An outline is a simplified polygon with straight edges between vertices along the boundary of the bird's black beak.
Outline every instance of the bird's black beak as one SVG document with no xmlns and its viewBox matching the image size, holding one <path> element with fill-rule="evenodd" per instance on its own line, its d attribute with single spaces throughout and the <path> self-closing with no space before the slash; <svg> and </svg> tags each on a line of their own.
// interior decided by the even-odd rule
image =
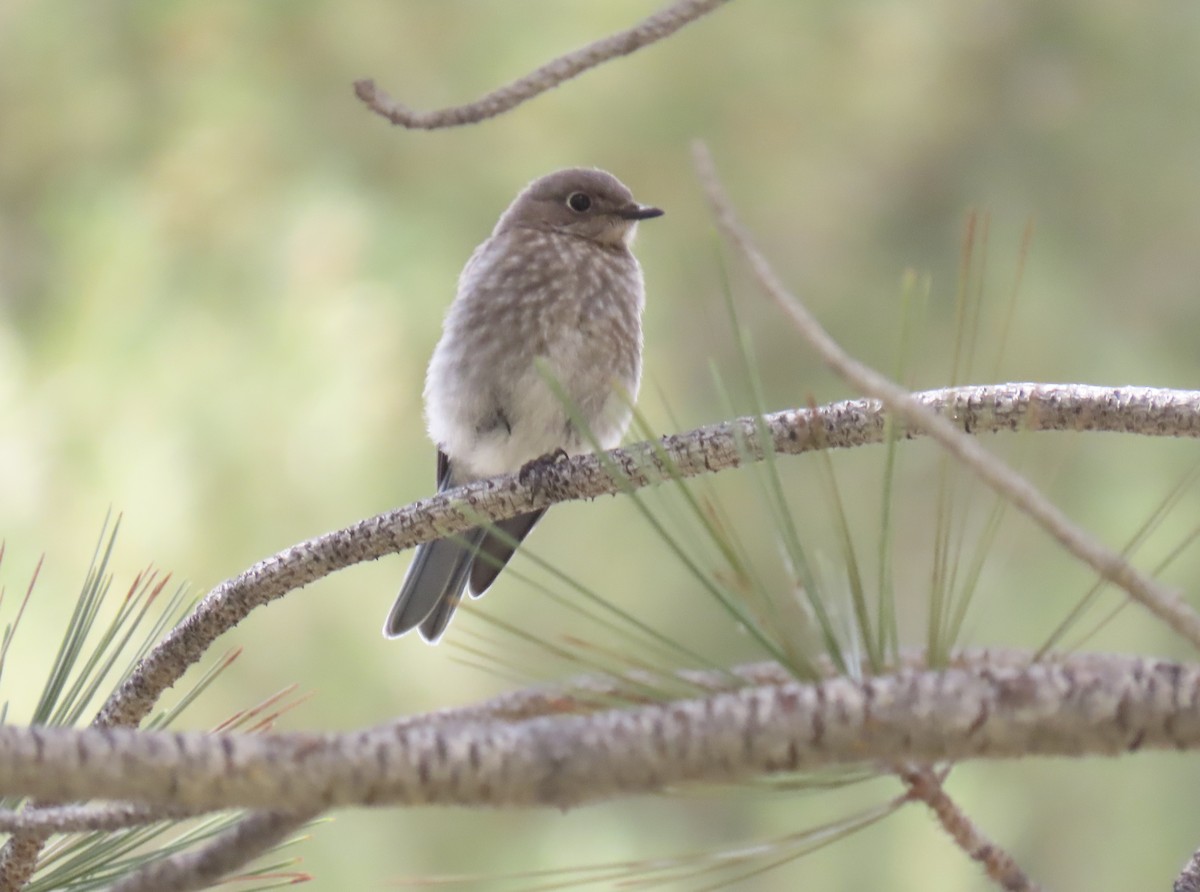
<svg viewBox="0 0 1200 892">
<path fill-rule="evenodd" d="M 664 211 L 655 207 L 640 205 L 636 203 L 631 203 L 616 210 L 617 216 L 627 220 L 643 220 L 658 217 L 663 215 Z"/>
</svg>

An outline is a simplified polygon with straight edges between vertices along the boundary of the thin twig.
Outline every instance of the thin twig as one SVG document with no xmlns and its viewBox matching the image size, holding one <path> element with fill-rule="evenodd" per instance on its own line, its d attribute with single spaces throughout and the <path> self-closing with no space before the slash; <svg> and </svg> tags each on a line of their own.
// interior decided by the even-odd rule
<svg viewBox="0 0 1200 892">
<path fill-rule="evenodd" d="M 1036 522 L 1070 553 L 1120 588 L 1200 649 L 1200 615 L 1176 593 L 1133 567 L 1124 558 L 1075 524 L 1030 482 L 953 425 L 889 379 L 851 357 L 836 342 L 796 296 L 783 285 L 736 216 L 718 180 L 712 159 L 706 148 L 698 144 L 695 152 L 696 166 L 722 233 L 748 262 L 759 285 L 789 316 L 801 335 L 832 370 L 863 392 L 878 399 L 912 428 L 923 430 L 985 483 Z"/>
<path fill-rule="evenodd" d="M 729 0 L 679 0 L 629 29 L 598 40 L 580 49 L 559 57 L 525 76 L 469 104 L 427 112 L 418 112 L 398 102 L 378 87 L 371 78 L 354 82 L 355 93 L 370 109 L 396 125 L 412 129 L 438 129 L 476 123 L 499 115 L 603 63 L 621 57 L 666 38 L 691 22 L 711 12 Z"/>
<path fill-rule="evenodd" d="M 982 866 L 989 877 L 1007 892 L 1038 892 L 1041 888 L 1022 871 L 1010 854 L 990 840 L 945 792 L 941 779 L 928 767 L 906 766 L 898 769 L 898 774 L 908 786 L 911 798 L 924 802 L 935 814 L 943 828 L 968 855 Z"/>
</svg>

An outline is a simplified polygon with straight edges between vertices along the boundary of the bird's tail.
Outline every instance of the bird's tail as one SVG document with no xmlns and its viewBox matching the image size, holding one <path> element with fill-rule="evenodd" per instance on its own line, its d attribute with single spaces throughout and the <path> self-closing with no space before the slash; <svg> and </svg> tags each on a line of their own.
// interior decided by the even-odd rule
<svg viewBox="0 0 1200 892">
<path fill-rule="evenodd" d="M 387 618 L 383 631 L 386 637 L 397 637 L 419 626 L 423 638 L 430 642 L 436 641 L 446 626 L 465 589 L 473 562 L 485 532 L 477 527 L 455 537 L 436 540 L 419 546 L 396 600 Z"/>
<path fill-rule="evenodd" d="M 545 511 L 540 510 L 496 522 L 489 528 L 470 531 L 472 547 L 468 555 L 465 580 L 472 597 L 478 597 L 485 592 Z M 464 581 L 457 581 L 453 596 L 442 598 L 420 623 L 421 636 L 428 642 L 436 642 L 444 631 L 461 597 L 464 586 Z M 496 535 L 499 530 L 503 535 Z"/>
<path fill-rule="evenodd" d="M 522 541 L 546 511 L 542 509 L 495 522 L 482 539 L 478 549 L 478 556 L 472 566 L 469 577 L 469 591 L 474 598 L 482 595 L 500 573 Z"/>
</svg>

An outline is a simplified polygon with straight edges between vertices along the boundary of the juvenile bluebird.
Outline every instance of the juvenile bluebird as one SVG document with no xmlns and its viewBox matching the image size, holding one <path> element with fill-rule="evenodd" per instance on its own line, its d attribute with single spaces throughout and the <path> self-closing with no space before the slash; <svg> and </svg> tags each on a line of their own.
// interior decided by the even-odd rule
<svg viewBox="0 0 1200 892">
<path fill-rule="evenodd" d="M 618 446 L 631 420 L 630 399 L 636 397 L 641 375 L 643 272 L 631 251 L 638 221 L 663 215 L 663 210 L 637 203 L 630 190 L 612 175 L 597 169 L 570 168 L 550 174 L 527 185 L 502 215 L 490 237 L 475 250 L 463 270 L 428 369 L 424 393 L 428 433 L 437 446 L 437 483 L 439 493 L 478 479 L 515 472 L 538 458 L 592 451 L 588 437 L 572 423 L 570 413 L 545 377 L 551 376 L 602 448 Z M 480 527 L 451 538 L 421 544 L 385 623 L 384 635 L 395 638 L 417 626 L 426 642 L 437 642 L 467 587 L 474 598 L 484 593 L 516 549 Z M 540 519 L 545 509 L 497 522 L 495 526 L 519 543 Z"/>
</svg>

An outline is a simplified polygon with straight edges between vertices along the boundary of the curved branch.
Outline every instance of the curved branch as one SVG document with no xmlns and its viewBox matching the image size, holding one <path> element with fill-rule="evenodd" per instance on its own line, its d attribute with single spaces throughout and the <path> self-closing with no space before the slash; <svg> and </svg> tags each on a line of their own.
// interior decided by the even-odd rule
<svg viewBox="0 0 1200 892">
<path fill-rule="evenodd" d="M 789 682 L 582 715 L 546 716 L 517 722 L 475 721 L 393 725 L 344 734 L 213 735 L 112 729 L 0 728 L 0 792 L 60 799 L 104 798 L 191 809 L 256 808 L 299 813 L 352 805 L 416 804 L 567 807 L 623 795 L 657 792 L 686 783 L 720 783 L 758 775 L 814 769 L 835 764 L 960 761 L 970 758 L 1012 758 L 1036 755 L 1115 755 L 1140 749 L 1188 750 L 1200 747 L 1200 667 L 1133 657 L 1087 655 L 1022 668 L 987 666 L 941 671 L 909 671 L 858 680 L 843 677 L 812 684 Z"/>
<path fill-rule="evenodd" d="M 467 105 L 426 112 L 418 112 L 398 102 L 379 88 L 371 78 L 354 82 L 355 95 L 370 109 L 396 125 L 411 129 L 441 129 L 475 123 L 500 115 L 590 69 L 664 39 L 691 22 L 711 12 L 729 0 L 679 0 L 629 29 L 596 41 L 580 49 L 557 58 L 527 75 Z"/>
<path fill-rule="evenodd" d="M 410 548 L 421 542 L 462 531 L 478 524 L 481 516 L 495 521 L 563 501 L 589 499 L 650 485 L 676 475 L 684 478 L 737 467 L 763 458 L 760 426 L 775 453 L 797 454 L 825 447 L 846 448 L 882 442 L 886 412 L 877 400 L 851 400 L 813 409 L 790 409 L 758 418 L 750 416 L 607 452 L 603 458 L 585 454 L 546 468 L 533 489 L 512 475 L 480 481 L 411 504 L 293 546 L 261 562 L 212 590 L 186 619 L 158 644 L 107 702 L 100 715 L 103 726 L 135 725 L 147 714 L 161 693 L 175 683 L 218 637 L 244 619 L 253 609 L 346 567 Z M 1022 430 L 1100 430 L 1160 436 L 1200 437 L 1200 392 L 1133 387 L 1108 388 L 1079 385 L 1010 384 L 934 390 L 912 397 L 972 434 Z M 923 436 L 924 430 L 900 426 L 904 437 Z M 616 480 L 606 469 L 606 460 L 617 468 L 622 478 Z"/>
</svg>

